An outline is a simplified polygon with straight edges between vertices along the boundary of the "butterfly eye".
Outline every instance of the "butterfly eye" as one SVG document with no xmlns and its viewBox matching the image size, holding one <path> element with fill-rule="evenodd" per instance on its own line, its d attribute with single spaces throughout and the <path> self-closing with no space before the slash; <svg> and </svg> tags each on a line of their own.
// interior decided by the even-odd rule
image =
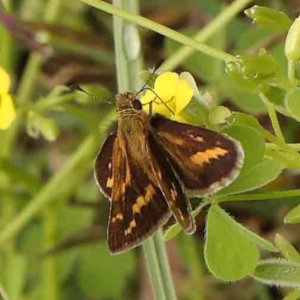
<svg viewBox="0 0 300 300">
<path fill-rule="evenodd" d="M 137 110 L 142 110 L 142 104 L 138 99 L 134 99 L 132 102 L 132 107 Z"/>
</svg>

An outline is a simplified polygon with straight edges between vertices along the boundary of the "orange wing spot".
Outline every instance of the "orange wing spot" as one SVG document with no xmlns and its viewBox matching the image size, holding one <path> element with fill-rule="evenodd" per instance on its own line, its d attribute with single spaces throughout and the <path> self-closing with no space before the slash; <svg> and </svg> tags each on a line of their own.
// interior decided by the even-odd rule
<svg viewBox="0 0 300 300">
<path fill-rule="evenodd" d="M 191 160 L 196 164 L 201 166 L 201 165 L 209 163 L 211 159 L 217 159 L 221 156 L 223 156 L 227 154 L 228 152 L 227 150 L 219 147 L 215 147 L 202 152 L 198 152 L 190 157 Z"/>
<path fill-rule="evenodd" d="M 141 206 L 139 206 L 136 202 L 132 207 L 133 213 L 140 213 L 140 210 Z"/>
<path fill-rule="evenodd" d="M 134 219 L 130 222 L 129 226 L 125 231 L 125 235 L 131 234 L 132 233 L 132 229 L 136 227 L 136 221 Z"/>
<path fill-rule="evenodd" d="M 109 177 L 107 180 L 106 187 L 108 188 L 112 188 L 114 180 L 112 180 L 114 179 Z"/>
<path fill-rule="evenodd" d="M 152 184 L 149 184 L 146 188 L 145 198 L 145 202 L 148 203 L 151 199 L 155 193 L 155 190 Z"/>
<path fill-rule="evenodd" d="M 123 215 L 120 213 L 119 212 L 116 216 L 111 219 L 111 222 L 114 223 L 118 220 L 123 220 Z"/>
</svg>

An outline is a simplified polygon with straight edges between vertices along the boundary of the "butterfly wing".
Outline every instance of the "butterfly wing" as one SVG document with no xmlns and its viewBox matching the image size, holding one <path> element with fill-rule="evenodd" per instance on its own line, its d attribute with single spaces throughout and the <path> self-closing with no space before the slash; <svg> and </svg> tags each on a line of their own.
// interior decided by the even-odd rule
<svg viewBox="0 0 300 300">
<path fill-rule="evenodd" d="M 101 191 L 105 196 L 110 198 L 111 194 L 113 180 L 112 177 L 112 162 L 113 148 L 114 142 L 116 138 L 116 132 L 112 132 L 107 138 L 102 146 L 102 147 L 96 159 L 94 169 L 94 173 L 95 179 Z"/>
<path fill-rule="evenodd" d="M 190 194 L 201 197 L 213 193 L 230 184 L 237 176 L 243 164 L 244 154 L 242 147 L 238 142 L 227 136 L 204 128 L 181 123 L 167 119 L 158 115 L 151 118 L 151 125 L 157 141 L 168 154 L 172 163 L 172 165 L 181 181 Z"/>
<path fill-rule="evenodd" d="M 157 176 L 157 185 L 159 185 L 161 190 L 164 195 L 165 200 L 168 204 L 175 218 L 179 223 L 187 234 L 193 234 L 196 229 L 195 221 L 191 215 L 191 206 L 189 201 L 183 189 L 182 185 L 178 179 L 167 155 L 151 134 L 149 137 L 149 144 L 151 151 L 151 160 L 153 167 L 155 171 L 154 172 Z"/>
<path fill-rule="evenodd" d="M 96 160 L 95 168 L 96 178 L 101 189 L 111 200 L 110 213 L 108 229 L 108 240 L 109 248 L 112 253 L 118 253 L 129 249 L 138 245 L 146 238 L 150 236 L 169 219 L 171 213 L 169 208 L 160 189 L 155 183 L 150 180 L 148 175 L 138 163 L 132 158 L 120 139 L 114 135 L 114 141 L 112 136 L 107 139 L 102 148 Z"/>
</svg>

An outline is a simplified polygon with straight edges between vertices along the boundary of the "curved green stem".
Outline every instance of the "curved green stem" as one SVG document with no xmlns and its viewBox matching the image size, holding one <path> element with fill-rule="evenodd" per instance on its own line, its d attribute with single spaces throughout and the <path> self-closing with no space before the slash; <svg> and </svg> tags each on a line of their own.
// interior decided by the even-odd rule
<svg viewBox="0 0 300 300">
<path fill-rule="evenodd" d="M 119 92 L 123 92 L 131 89 L 136 90 L 140 85 L 140 80 L 137 72 L 141 70 L 141 63 L 140 42 L 138 32 L 135 25 L 115 16 L 113 17 L 114 33 L 115 54 L 117 70 L 118 88 Z M 175 300 L 176 296 L 170 271 L 163 238 L 160 229 L 153 238 L 149 237 L 143 244 L 143 249 L 147 270 L 155 299 L 160 300 Z M 138 13 L 138 0 L 132 0 L 123 1 L 119 0 L 113 0 L 114 6 L 111 7 L 118 9 L 122 12 L 127 13 L 119 8 L 120 7 Z M 133 43 L 136 47 L 131 47 Z"/>
<path fill-rule="evenodd" d="M 276 111 L 273 106 L 269 101 L 267 97 L 262 93 L 259 93 L 259 96 L 264 103 L 268 111 L 269 116 L 275 133 L 278 138 L 282 141 L 284 142 L 284 138 L 281 130 L 277 116 Z"/>
<path fill-rule="evenodd" d="M 152 288 L 154 295 L 154 299 L 159 300 L 167 300 L 166 297 L 162 279 L 161 272 L 156 253 L 155 243 L 153 238 L 148 238 L 143 244 L 143 249 L 146 265 Z"/>
<path fill-rule="evenodd" d="M 300 195 L 300 189 L 296 189 L 294 190 L 280 191 L 264 193 L 252 194 L 230 195 L 226 196 L 226 195 L 219 198 L 218 199 L 218 203 L 232 201 L 253 201 L 268 200 L 272 200 L 284 198 L 295 197 L 299 197 Z"/>
<path fill-rule="evenodd" d="M 166 299 L 171 300 L 175 300 L 177 299 L 175 290 L 172 278 L 170 267 L 166 250 L 165 243 L 163 235 L 161 228 L 154 236 L 155 249 L 157 254 L 158 261 L 160 268 L 161 274 L 161 278 L 163 283 L 166 296 Z"/>
<path fill-rule="evenodd" d="M 227 53 L 200 43 L 193 39 L 167 27 L 143 17 L 126 11 L 116 6 L 110 4 L 103 1 L 95 0 L 79 0 L 89 5 L 111 14 L 139 25 L 152 30 L 172 39 L 180 43 L 188 46 L 195 49 L 208 55 L 224 61 L 235 60 L 235 57 Z"/>
<path fill-rule="evenodd" d="M 15 218 L 11 220 L 7 227 L 2 230 L 0 236 L 0 245 L 5 243 L 9 239 L 15 236 L 23 226 L 27 224 L 38 212 L 48 204 L 53 201 L 57 199 L 57 194 L 59 193 L 61 185 L 65 182 L 72 178 L 72 174 L 76 168 L 79 163 L 89 158 L 94 157 L 99 146 L 97 140 L 94 135 L 91 135 L 82 142 L 77 150 L 67 161 L 63 166 L 36 195 L 29 203 Z"/>
<path fill-rule="evenodd" d="M 212 36 L 216 33 L 224 28 L 224 26 L 248 4 L 254 0 L 236 0 L 229 5 L 221 11 L 218 15 L 196 34 L 192 38 L 201 43 L 205 42 Z M 188 58 L 195 50 L 187 46 L 182 46 L 173 54 L 165 60 L 159 68 L 160 71 L 165 71 L 175 69 L 180 63 Z"/>
</svg>

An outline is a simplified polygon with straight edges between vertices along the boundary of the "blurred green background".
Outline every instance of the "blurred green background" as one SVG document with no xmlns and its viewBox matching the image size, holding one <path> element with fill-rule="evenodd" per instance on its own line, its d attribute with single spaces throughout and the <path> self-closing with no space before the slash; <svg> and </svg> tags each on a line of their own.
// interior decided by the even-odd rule
<svg viewBox="0 0 300 300">
<path fill-rule="evenodd" d="M 24 213 L 23 222 L 10 238 L 1 243 L 0 256 L 0 283 L 6 300 L 24 300 L 47 299 L 52 300 L 153 299 L 141 247 L 117 256 L 110 256 L 106 242 L 106 231 L 109 203 L 100 193 L 93 178 L 93 163 L 106 132 L 115 118 L 114 107 L 81 93 L 70 93 L 66 86 L 71 83 L 79 84 L 89 92 L 108 101 L 113 101 L 117 90 L 112 20 L 112 16 L 75 0 L 7 0 L 0 3 L 0 66 L 8 72 L 12 81 L 10 92 L 13 96 L 18 116 L 8 131 L 0 131 L 0 231 L 9 228 L 11 222 L 20 212 L 34 210 L 34 217 L 29 219 Z M 205 213 L 197 217 L 198 232 L 192 238 L 181 234 L 166 244 L 178 298 L 198 300 L 211 299 L 281 299 L 285 291 L 261 285 L 250 279 L 230 284 L 222 283 L 209 274 L 204 264 L 203 248 Z M 225 73 L 224 62 L 197 52 L 176 66 L 177 71 L 187 70 L 193 74 L 200 90 L 210 92 L 213 106 L 223 104 L 231 109 L 253 114 L 267 130 L 272 130 L 265 107 L 257 95 L 238 84 Z M 277 63 L 286 71 L 286 62 L 283 50 L 286 32 L 253 25 L 241 10 L 207 41 L 209 45 L 233 54 L 256 54 L 260 48 L 265 48 L 274 55 Z M 191 36 L 205 26 L 234 1 L 210 0 L 144 0 L 139 2 L 140 14 L 150 19 Z M 283 226 L 282 217 L 295 200 L 279 200 L 275 202 L 227 204 L 227 208 L 236 219 L 266 238 L 280 232 L 296 245 L 300 242 L 297 226 Z M 148 29 L 139 28 L 142 44 L 144 69 L 150 68 L 167 59 L 179 48 L 179 44 Z M 245 8 L 258 4 L 284 11 L 293 20 L 300 12 L 299 0 L 265 1 L 249 1 Z M 299 172 L 295 170 L 279 176 L 266 190 L 294 189 L 299 186 Z M 280 115 L 279 120 L 287 140 L 296 143 L 299 138 L 299 127 L 297 122 Z"/>
</svg>

